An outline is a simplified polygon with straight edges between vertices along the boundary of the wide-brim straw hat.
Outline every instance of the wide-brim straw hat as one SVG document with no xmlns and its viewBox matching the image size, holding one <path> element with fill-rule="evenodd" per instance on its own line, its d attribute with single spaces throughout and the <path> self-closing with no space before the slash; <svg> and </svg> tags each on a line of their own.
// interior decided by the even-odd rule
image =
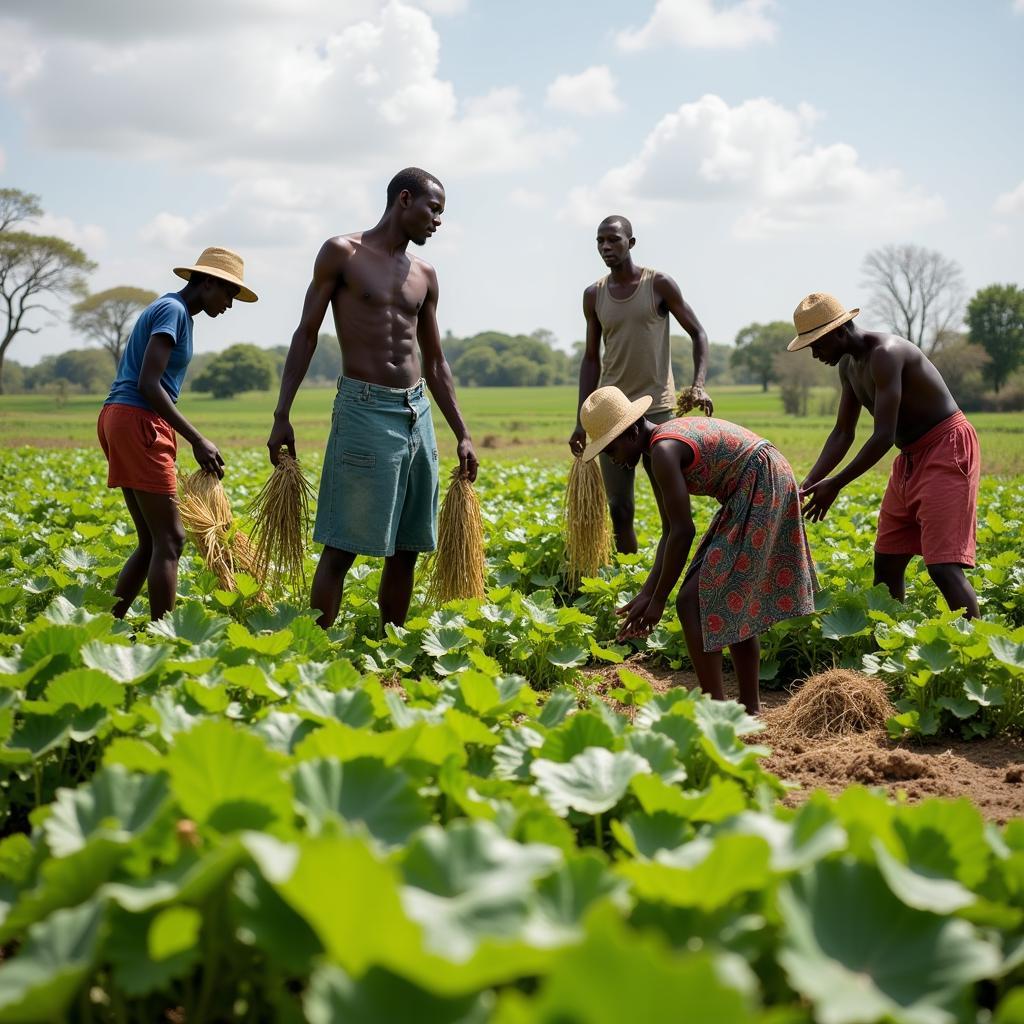
<svg viewBox="0 0 1024 1024">
<path fill-rule="evenodd" d="M 594 391 L 584 402 L 580 411 L 580 421 L 591 439 L 581 456 L 584 462 L 590 462 L 609 444 L 633 423 L 637 421 L 650 406 L 653 400 L 652 396 L 644 396 L 631 402 L 621 390 L 614 386 L 605 386 Z"/>
<path fill-rule="evenodd" d="M 859 307 L 847 310 L 840 301 L 828 293 L 811 293 L 802 300 L 794 312 L 793 319 L 797 335 L 787 346 L 787 351 L 798 351 L 810 345 L 821 337 L 855 317 L 860 311 Z"/>
<path fill-rule="evenodd" d="M 202 252 L 195 265 L 188 267 L 173 267 L 174 274 L 186 280 L 190 279 L 192 273 L 201 273 L 227 281 L 239 288 L 236 298 L 245 302 L 257 302 L 257 295 L 243 283 L 244 262 L 241 256 L 233 251 L 222 247 L 208 247 Z"/>
</svg>

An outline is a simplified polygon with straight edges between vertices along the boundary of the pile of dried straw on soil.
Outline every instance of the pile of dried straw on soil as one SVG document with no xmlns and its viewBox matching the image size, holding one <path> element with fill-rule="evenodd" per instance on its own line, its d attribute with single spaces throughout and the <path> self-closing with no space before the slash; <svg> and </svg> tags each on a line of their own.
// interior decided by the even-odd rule
<svg viewBox="0 0 1024 1024">
<path fill-rule="evenodd" d="M 885 683 L 881 679 L 846 669 L 833 669 L 809 677 L 784 705 L 765 713 L 764 720 L 776 737 L 828 738 L 861 733 L 884 727 L 887 719 L 897 712 L 888 699 Z"/>
</svg>

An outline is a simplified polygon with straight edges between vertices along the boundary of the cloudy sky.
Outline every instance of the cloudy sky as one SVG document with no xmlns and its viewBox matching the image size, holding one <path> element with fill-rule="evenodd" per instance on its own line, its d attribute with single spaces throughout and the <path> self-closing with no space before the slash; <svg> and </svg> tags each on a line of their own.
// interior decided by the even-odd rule
<svg viewBox="0 0 1024 1024">
<path fill-rule="evenodd" d="M 268 346 L 290 341 L 316 251 L 325 237 L 374 225 L 382 209 L 387 179 L 403 165 L 423 165 L 445 182 L 448 200 L 443 228 L 420 253 L 439 268 L 441 328 L 462 335 L 488 329 L 521 332 L 548 327 L 566 347 L 582 335 L 581 290 L 603 272 L 593 241 L 597 223 L 607 212 L 625 213 L 635 224 L 637 261 L 672 274 L 714 340 L 728 341 L 749 321 L 785 318 L 808 290 L 830 290 L 852 305 L 864 303 L 859 263 L 870 247 L 904 240 L 932 247 L 962 262 L 970 287 L 1024 279 L 1024 0 L 635 0 L 518 0 L 178 0 L 173 4 L 115 0 L 0 0 L 0 185 L 40 193 L 47 215 L 35 228 L 74 239 L 99 264 L 91 288 L 128 284 L 164 291 L 177 286 L 168 269 L 215 243 L 240 250 L 261 303 L 197 325 L 197 345 L 217 349 L 240 339 Z M 55 321 L 34 338 L 15 341 L 8 356 L 24 363 L 82 343 Z"/>
</svg>

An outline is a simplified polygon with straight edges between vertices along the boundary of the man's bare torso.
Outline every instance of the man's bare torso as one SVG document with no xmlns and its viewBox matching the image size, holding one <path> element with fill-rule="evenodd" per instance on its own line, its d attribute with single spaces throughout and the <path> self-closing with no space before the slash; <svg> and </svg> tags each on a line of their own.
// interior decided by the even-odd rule
<svg viewBox="0 0 1024 1024">
<path fill-rule="evenodd" d="M 341 348 L 345 376 L 389 387 L 407 388 L 412 386 L 422 377 L 417 339 L 418 319 L 430 289 L 432 271 L 424 261 L 403 251 L 392 255 L 363 242 L 363 232 L 335 238 L 338 250 L 338 283 L 331 299 L 336 329 Z"/>
<path fill-rule="evenodd" d="M 878 339 L 874 346 L 884 345 L 897 356 L 901 367 L 901 394 L 895 441 L 897 447 L 903 448 L 917 440 L 940 422 L 955 413 L 958 407 L 938 371 L 917 347 L 910 342 L 892 335 L 872 335 Z M 841 380 L 847 382 L 861 405 L 874 415 L 876 391 L 869 364 L 870 351 L 863 359 L 857 360 L 848 354 L 839 359 L 838 368 Z"/>
</svg>

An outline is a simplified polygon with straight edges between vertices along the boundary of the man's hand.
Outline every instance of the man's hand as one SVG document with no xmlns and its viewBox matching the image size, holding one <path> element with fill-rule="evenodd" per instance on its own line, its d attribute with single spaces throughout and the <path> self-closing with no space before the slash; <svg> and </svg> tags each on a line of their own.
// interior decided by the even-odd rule
<svg viewBox="0 0 1024 1024">
<path fill-rule="evenodd" d="M 616 637 L 617 641 L 633 638 L 640 638 L 646 636 L 659 624 L 665 609 L 665 600 L 652 596 L 642 603 L 640 601 L 641 594 L 634 601 Z"/>
<path fill-rule="evenodd" d="M 714 410 L 713 401 L 702 385 L 695 385 L 687 389 L 682 390 L 678 396 L 677 411 L 681 416 L 697 408 L 707 416 L 712 416 Z"/>
<path fill-rule="evenodd" d="M 224 461 L 217 447 L 211 441 L 200 435 L 192 445 L 194 456 L 200 468 L 208 472 L 214 473 L 221 479 L 224 475 Z"/>
<path fill-rule="evenodd" d="M 833 478 L 829 477 L 816 482 L 810 483 L 800 489 L 800 499 L 811 498 L 802 508 L 803 516 L 812 521 L 822 521 L 841 490 L 841 486 Z"/>
<path fill-rule="evenodd" d="M 295 440 L 294 431 L 289 419 L 286 417 L 281 419 L 276 419 L 267 444 L 270 460 L 273 465 L 277 465 L 281 448 L 287 448 L 291 458 L 296 459 Z"/>
<path fill-rule="evenodd" d="M 478 462 L 472 442 L 468 437 L 458 442 L 457 451 L 459 462 L 459 475 L 472 483 L 476 480 L 478 469 Z"/>
<path fill-rule="evenodd" d="M 568 443 L 571 451 L 574 456 L 581 456 L 586 446 L 587 438 L 586 430 L 578 424 L 571 435 Z"/>
</svg>

